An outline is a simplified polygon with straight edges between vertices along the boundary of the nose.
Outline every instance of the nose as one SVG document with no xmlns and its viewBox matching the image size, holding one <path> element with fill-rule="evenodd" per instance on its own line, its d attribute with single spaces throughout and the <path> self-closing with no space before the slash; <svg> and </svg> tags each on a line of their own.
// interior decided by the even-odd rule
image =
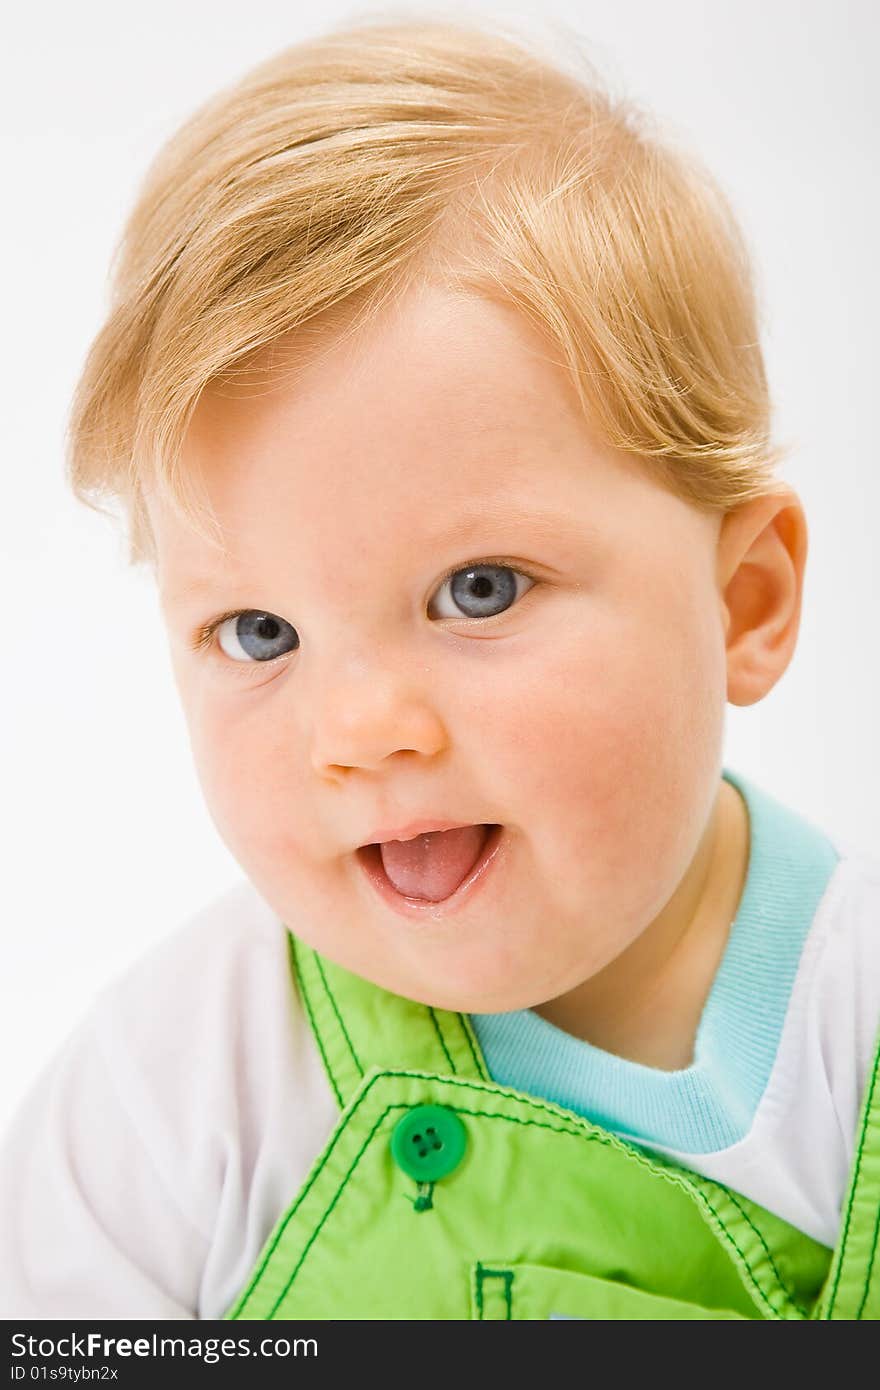
<svg viewBox="0 0 880 1390">
<path fill-rule="evenodd" d="M 445 726 L 425 686 L 412 678 L 372 663 L 360 664 L 326 681 L 315 702 L 313 718 L 312 767 L 319 776 L 337 778 L 349 769 L 376 770 L 393 755 L 403 752 L 431 757 L 442 751 L 448 742 Z"/>
</svg>

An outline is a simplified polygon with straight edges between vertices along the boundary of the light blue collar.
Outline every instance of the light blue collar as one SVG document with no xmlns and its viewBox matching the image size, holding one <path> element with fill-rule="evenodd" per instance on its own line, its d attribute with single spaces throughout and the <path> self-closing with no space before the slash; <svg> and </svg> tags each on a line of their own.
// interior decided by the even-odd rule
<svg viewBox="0 0 880 1390">
<path fill-rule="evenodd" d="M 568 1034 L 529 1009 L 497 1014 L 470 1015 L 492 1078 L 499 1083 L 552 1100 L 626 1137 L 694 1154 L 718 1151 L 735 1143 L 747 1132 L 771 1073 L 804 941 L 840 855 L 824 833 L 749 781 L 725 768 L 722 775 L 744 795 L 750 821 L 750 850 L 746 882 L 724 954 L 705 1005 L 696 1036 L 693 1064 L 672 1073 L 621 1058 Z"/>
</svg>

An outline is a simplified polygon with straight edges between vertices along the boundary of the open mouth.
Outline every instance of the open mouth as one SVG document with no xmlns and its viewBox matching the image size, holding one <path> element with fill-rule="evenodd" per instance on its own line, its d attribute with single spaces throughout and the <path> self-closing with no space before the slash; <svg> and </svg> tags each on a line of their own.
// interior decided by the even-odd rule
<svg viewBox="0 0 880 1390">
<path fill-rule="evenodd" d="M 432 912 L 458 905 L 484 878 L 502 843 L 504 827 L 496 823 L 414 836 L 412 841 L 398 841 L 362 846 L 355 853 L 367 877 L 386 902 L 408 913 Z"/>
</svg>

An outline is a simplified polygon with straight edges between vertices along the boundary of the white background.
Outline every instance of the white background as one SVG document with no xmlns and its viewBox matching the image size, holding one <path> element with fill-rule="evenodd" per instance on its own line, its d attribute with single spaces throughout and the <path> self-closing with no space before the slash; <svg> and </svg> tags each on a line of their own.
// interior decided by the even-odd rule
<svg viewBox="0 0 880 1390">
<path fill-rule="evenodd" d="M 139 7 L 82 0 L 71 6 L 16 6 L 6 25 L 7 70 L 2 83 L 3 284 L 2 547 L 4 611 L 0 696 L 4 737 L 2 970 L 0 974 L 0 1125 L 100 987 L 151 944 L 242 875 L 203 807 L 172 679 L 156 600 L 148 575 L 127 569 L 120 531 L 67 496 L 63 473 L 63 436 L 70 397 L 88 346 L 103 319 L 110 257 L 146 166 L 161 144 L 200 101 L 286 45 L 371 9 L 326 2 L 319 8 L 278 0 L 156 0 Z M 795 657 L 778 686 L 757 707 L 728 709 L 725 761 L 825 829 L 880 856 L 880 620 L 880 462 L 877 445 L 878 205 L 878 6 L 871 0 L 613 0 L 491 5 L 478 8 L 540 29 L 540 16 L 558 17 L 582 33 L 598 66 L 706 161 L 731 197 L 752 248 L 763 306 L 766 358 L 780 438 L 797 442 L 782 475 L 798 490 L 808 515 L 810 542 L 801 633 Z M 476 14 L 478 6 L 424 6 L 414 0 L 408 13 Z"/>
</svg>

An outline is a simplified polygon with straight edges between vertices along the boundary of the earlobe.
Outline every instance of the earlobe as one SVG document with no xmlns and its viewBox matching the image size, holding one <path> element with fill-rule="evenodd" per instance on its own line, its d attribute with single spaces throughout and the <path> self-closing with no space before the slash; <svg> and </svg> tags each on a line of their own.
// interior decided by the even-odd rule
<svg viewBox="0 0 880 1390">
<path fill-rule="evenodd" d="M 771 690 L 786 670 L 794 651 L 799 628 L 807 544 L 807 525 L 802 505 L 793 490 L 787 489 L 743 505 L 724 518 L 718 540 L 718 566 L 727 658 L 727 698 L 731 704 L 746 706 L 757 702 Z"/>
</svg>

